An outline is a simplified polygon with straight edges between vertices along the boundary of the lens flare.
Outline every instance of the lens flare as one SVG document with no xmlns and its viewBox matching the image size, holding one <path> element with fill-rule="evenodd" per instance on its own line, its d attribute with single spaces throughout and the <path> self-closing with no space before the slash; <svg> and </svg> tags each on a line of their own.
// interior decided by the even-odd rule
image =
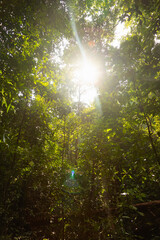
<svg viewBox="0 0 160 240">
<path fill-rule="evenodd" d="M 92 60 L 88 60 L 85 52 L 80 38 L 77 29 L 74 15 L 74 11 L 72 11 L 72 7 L 70 5 L 69 10 L 70 16 L 70 20 L 73 32 L 74 35 L 78 46 L 80 50 L 81 55 L 81 59 L 77 65 L 77 67 L 75 69 L 73 79 L 76 84 L 78 84 L 78 88 L 77 97 L 76 95 L 78 101 L 83 100 L 83 102 L 88 103 L 86 104 L 93 102 L 93 101 L 97 95 L 97 92 L 95 87 L 97 80 L 98 82 L 99 75 L 98 64 L 94 63 Z M 95 45 L 94 39 L 93 41 L 88 42 L 89 47 L 94 47 Z"/>
<path fill-rule="evenodd" d="M 71 172 L 71 176 L 74 177 L 75 171 L 73 169 Z"/>
</svg>

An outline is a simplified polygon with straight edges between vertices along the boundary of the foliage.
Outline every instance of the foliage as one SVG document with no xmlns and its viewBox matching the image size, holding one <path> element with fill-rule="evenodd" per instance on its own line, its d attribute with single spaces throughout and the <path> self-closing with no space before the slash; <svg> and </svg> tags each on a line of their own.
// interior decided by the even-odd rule
<svg viewBox="0 0 160 240">
<path fill-rule="evenodd" d="M 28 240 L 37 239 L 79 239 L 105 239 L 159 239 L 159 205 L 156 201 L 156 211 L 154 200 L 159 200 L 160 146 L 160 118 L 159 114 L 160 106 L 159 100 L 160 94 L 159 75 L 160 45 L 156 40 L 160 30 L 159 17 L 159 1 L 80 1 L 53 1 L 49 0 L 41 1 L 1 1 L 1 34 L 0 43 L 1 47 L 0 119 L 0 215 L 1 219 L 0 234 L 0 239 L 23 239 Z M 82 54 L 81 45 L 89 57 L 99 59 L 102 73 L 97 84 L 98 97 L 90 107 L 79 101 L 75 103 L 72 97 L 76 87 L 72 80 L 73 61 Z M 110 44 L 114 38 L 114 29 L 119 22 L 123 22 L 131 28 L 131 33 L 122 40 L 119 48 L 115 48 Z M 70 173 L 75 170 L 75 179 L 71 178 Z M 74 31 L 73 25 L 77 29 L 78 37 Z"/>
</svg>

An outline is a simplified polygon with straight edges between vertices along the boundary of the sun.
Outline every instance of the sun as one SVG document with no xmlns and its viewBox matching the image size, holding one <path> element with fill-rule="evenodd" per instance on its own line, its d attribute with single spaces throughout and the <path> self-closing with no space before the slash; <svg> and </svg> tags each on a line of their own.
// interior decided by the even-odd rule
<svg viewBox="0 0 160 240">
<path fill-rule="evenodd" d="M 82 65 L 79 70 L 79 74 L 80 80 L 79 78 L 80 83 L 87 85 L 94 85 L 98 77 L 98 71 L 97 67 L 94 62 L 88 61 L 84 61 L 82 64 Z"/>
<path fill-rule="evenodd" d="M 74 73 L 76 81 L 81 85 L 87 85 L 85 86 L 91 85 L 89 86 L 94 85 L 98 78 L 99 72 L 98 73 L 98 68 L 95 62 L 86 59 L 81 62 L 82 63 L 77 64 L 77 65 L 76 69 Z"/>
<path fill-rule="evenodd" d="M 84 59 L 83 61 L 77 63 L 74 72 L 74 80 L 78 86 L 79 89 L 78 94 L 81 94 L 80 98 L 78 95 L 78 98 L 82 100 L 84 102 L 89 103 L 93 102 L 94 98 L 96 97 L 97 93 L 95 86 L 100 74 L 98 67 L 98 64 L 92 60 L 92 61 L 88 59 Z"/>
</svg>

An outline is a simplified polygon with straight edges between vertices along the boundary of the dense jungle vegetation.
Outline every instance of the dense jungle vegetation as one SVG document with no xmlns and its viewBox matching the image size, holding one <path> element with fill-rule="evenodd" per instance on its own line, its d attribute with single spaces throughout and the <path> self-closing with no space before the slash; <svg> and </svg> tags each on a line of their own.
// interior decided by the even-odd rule
<svg viewBox="0 0 160 240">
<path fill-rule="evenodd" d="M 154 240 L 160 239 L 160 65 L 160 0 L 20 0 L 0 0 L 0 7 L 0 220 L 0 239 L 5 240 L 115 240 L 133 240 L 137 239 Z M 92 103 L 88 103 L 83 100 L 83 94 L 88 91 L 88 86 L 74 80 L 75 76 L 75 71 L 87 56 L 97 64 L 100 73 L 94 84 L 96 88 L 97 95 Z M 121 38 L 120 45 L 115 47 L 112 43 L 116 37 L 116 29 L 119 24 L 128 29 L 128 33 Z"/>
</svg>

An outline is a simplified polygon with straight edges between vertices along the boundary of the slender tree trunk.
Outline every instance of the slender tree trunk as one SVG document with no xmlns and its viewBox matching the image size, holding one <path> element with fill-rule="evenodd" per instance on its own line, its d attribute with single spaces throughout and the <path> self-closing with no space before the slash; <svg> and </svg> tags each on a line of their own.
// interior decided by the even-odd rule
<svg viewBox="0 0 160 240">
<path fill-rule="evenodd" d="M 63 144 L 62 159 L 62 173 L 63 175 L 64 165 L 65 151 L 66 153 L 65 149 L 66 145 L 66 116 L 64 116 L 64 124 L 63 133 L 64 137 L 63 140 Z M 62 240 L 66 239 L 65 238 L 64 223 L 64 200 L 62 195 Z"/>
<path fill-rule="evenodd" d="M 139 107 L 140 111 L 144 114 L 145 119 L 148 131 L 148 135 L 152 148 L 154 154 L 157 162 L 160 166 L 160 161 L 157 151 L 156 147 L 154 143 L 154 141 L 152 135 L 152 126 L 149 116 L 148 117 L 146 113 L 145 113 L 142 101 L 142 97 L 141 97 L 139 89 L 137 88 L 136 90 L 137 96 L 139 100 Z"/>
<path fill-rule="evenodd" d="M 154 143 L 152 136 L 152 132 L 151 125 L 150 126 L 151 122 L 150 124 L 149 121 L 146 115 L 145 114 L 145 118 L 147 126 L 149 137 L 152 148 L 153 151 L 157 161 L 160 166 L 160 160 L 158 155 L 157 150 Z"/>
</svg>

